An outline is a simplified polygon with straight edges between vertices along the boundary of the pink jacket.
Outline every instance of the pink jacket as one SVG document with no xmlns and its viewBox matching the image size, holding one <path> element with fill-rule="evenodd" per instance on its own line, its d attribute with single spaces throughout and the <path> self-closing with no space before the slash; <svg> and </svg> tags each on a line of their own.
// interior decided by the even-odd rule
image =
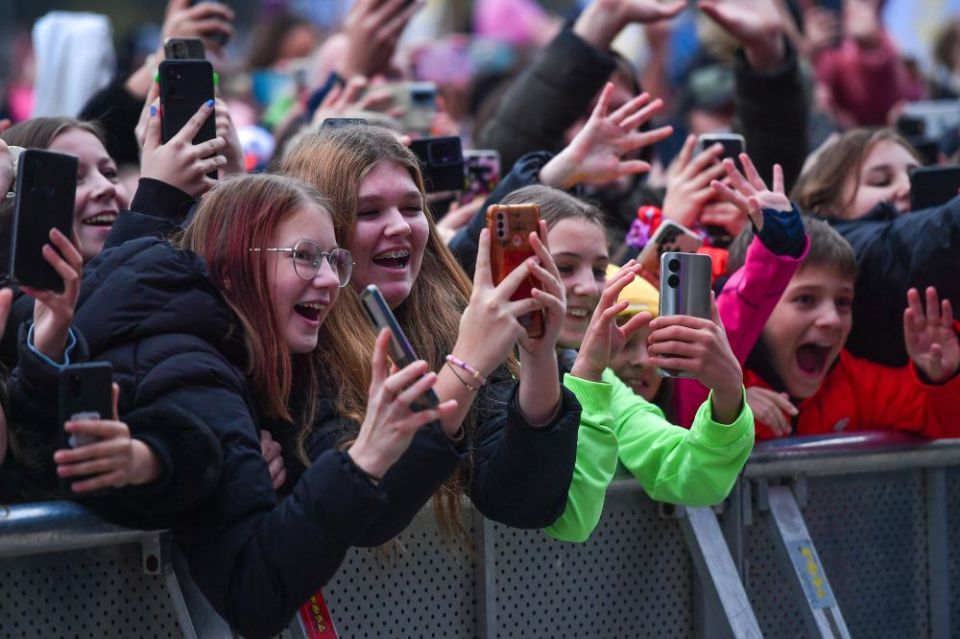
<svg viewBox="0 0 960 639">
<path fill-rule="evenodd" d="M 805 247 L 800 257 L 795 258 L 773 254 L 758 237 L 754 237 L 747 251 L 744 265 L 729 278 L 717 300 L 718 313 L 725 329 L 733 352 L 739 363 L 743 364 L 759 338 L 766 322 L 790 281 L 806 257 L 809 250 L 809 238 L 805 238 Z M 676 379 L 674 390 L 674 398 L 678 425 L 690 427 L 699 407 L 708 398 L 708 390 L 697 381 L 690 379 Z"/>
</svg>

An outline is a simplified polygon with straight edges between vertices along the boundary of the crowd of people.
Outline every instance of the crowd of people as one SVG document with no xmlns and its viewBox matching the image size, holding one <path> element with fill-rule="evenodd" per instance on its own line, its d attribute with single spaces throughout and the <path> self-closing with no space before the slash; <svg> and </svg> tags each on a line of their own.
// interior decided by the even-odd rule
<svg viewBox="0 0 960 639">
<path fill-rule="evenodd" d="M 24 114 L 22 87 L 7 87 L 0 125 L 0 194 L 15 190 L 14 149 L 43 149 L 79 158 L 72 234 L 52 229 L 41 255 L 63 281 L 62 291 L 15 285 L 0 291 L 0 358 L 8 372 L 0 417 L 0 502 L 73 498 L 111 522 L 170 529 L 202 593 L 234 629 L 249 638 L 272 636 L 336 573 L 349 548 L 387 545 L 431 499 L 438 524 L 449 538 L 463 537 L 463 497 L 490 520 L 575 542 L 587 540 L 600 519 L 607 487 L 621 463 L 653 499 L 697 507 L 725 499 L 758 439 L 898 428 L 930 437 L 960 437 L 960 327 L 951 301 L 960 300 L 960 198 L 912 211 L 911 172 L 924 165 L 949 165 L 960 147 L 960 117 L 942 131 L 909 129 L 911 101 L 957 98 L 957 20 L 936 41 L 937 72 L 923 76 L 882 25 L 882 0 L 843 0 L 841 12 L 795 0 L 592 0 L 565 21 L 524 0 L 478 3 L 471 21 L 427 46 L 402 39 L 446 3 L 356 0 L 342 24 L 327 34 L 303 17 L 272 8 L 250 36 L 246 68 L 238 62 L 233 10 L 225 3 L 168 0 L 162 38 L 200 38 L 217 71 L 217 94 L 165 143 L 157 68 L 165 53 L 162 44 L 102 86 L 88 86 L 82 108 L 70 114 Z M 639 257 L 665 222 L 689 228 L 713 266 L 712 317 L 659 314 L 659 277 Z M 417 139 L 459 136 L 465 148 L 497 151 L 503 171 L 494 188 L 467 202 L 458 192 L 434 192 L 412 145 Z M 495 278 L 486 210 L 495 204 L 538 205 L 541 225 L 527 238 L 534 254 L 501 279 Z M 80 362 L 110 362 L 113 373 L 113 414 L 63 419 L 58 410 L 61 371 Z M 376 284 L 420 360 L 404 365 L 392 361 L 389 330 L 377 332 L 365 316 L 360 293 Z M 402 81 L 431 82 L 436 94 L 426 123 L 408 116 L 419 106 L 401 98 Z M 743 153 L 699 141 L 702 134 L 740 133 Z M 614 48 L 631 34 L 644 43 L 639 58 Z M 0 208 L 0 222 L 10 222 L 17 196 L 11 193 Z M 528 332 L 529 314 L 543 314 L 542 332 Z M 216 121 L 213 139 L 196 137 L 208 120 Z M 432 390 L 439 401 L 427 407 L 417 401 Z"/>
</svg>

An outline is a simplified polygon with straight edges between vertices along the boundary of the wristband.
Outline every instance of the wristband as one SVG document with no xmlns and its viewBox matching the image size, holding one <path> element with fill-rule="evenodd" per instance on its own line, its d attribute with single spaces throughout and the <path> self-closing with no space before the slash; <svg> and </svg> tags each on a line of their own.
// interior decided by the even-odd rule
<svg viewBox="0 0 960 639">
<path fill-rule="evenodd" d="M 466 362 L 458 358 L 452 354 L 448 354 L 445 359 L 448 365 L 460 381 L 471 391 L 477 391 L 479 388 L 487 383 L 487 379 L 475 368 Z M 474 384 L 469 383 L 457 370 L 457 367 L 469 374 L 476 383 Z"/>
</svg>

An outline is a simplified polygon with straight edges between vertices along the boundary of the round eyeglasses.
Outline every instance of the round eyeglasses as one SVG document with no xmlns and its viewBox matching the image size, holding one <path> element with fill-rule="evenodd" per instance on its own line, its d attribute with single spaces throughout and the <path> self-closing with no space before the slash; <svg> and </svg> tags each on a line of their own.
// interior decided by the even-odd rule
<svg viewBox="0 0 960 639">
<path fill-rule="evenodd" d="M 292 260 L 295 272 L 301 279 L 308 280 L 314 279 L 318 273 L 325 259 L 328 263 L 332 271 L 338 278 L 340 288 L 346 286 L 350 280 L 353 265 L 351 251 L 341 248 L 335 248 L 328 252 L 323 250 L 318 244 L 309 240 L 299 240 L 294 247 L 286 248 L 251 248 L 250 252 L 272 252 L 287 253 Z"/>
</svg>

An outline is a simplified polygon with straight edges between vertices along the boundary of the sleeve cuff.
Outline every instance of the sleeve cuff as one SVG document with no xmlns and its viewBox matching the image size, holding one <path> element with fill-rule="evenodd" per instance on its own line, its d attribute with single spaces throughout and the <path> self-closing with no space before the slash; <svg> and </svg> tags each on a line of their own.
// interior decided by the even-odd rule
<svg viewBox="0 0 960 639">
<path fill-rule="evenodd" d="M 68 331 L 68 342 L 64 351 L 64 362 L 58 363 L 39 351 L 34 344 L 34 333 L 35 325 L 31 324 L 29 328 L 26 343 L 28 349 L 43 361 L 53 367 L 59 370 L 69 366 L 71 362 L 70 355 L 77 343 L 77 339 L 72 327 Z"/>
<path fill-rule="evenodd" d="M 720 447 L 728 445 L 745 436 L 753 437 L 754 421 L 753 414 L 746 400 L 745 389 L 741 388 L 741 395 L 742 406 L 739 415 L 731 424 L 722 424 L 714 420 L 712 413 L 712 404 L 713 390 L 698 411 L 691 429 L 696 439 L 711 447 Z"/>
<path fill-rule="evenodd" d="M 565 373 L 563 380 L 563 386 L 572 392 L 580 403 L 584 411 L 594 414 L 608 411 L 611 403 L 612 385 L 603 381 L 595 382 L 574 376 L 570 373 Z"/>
</svg>

